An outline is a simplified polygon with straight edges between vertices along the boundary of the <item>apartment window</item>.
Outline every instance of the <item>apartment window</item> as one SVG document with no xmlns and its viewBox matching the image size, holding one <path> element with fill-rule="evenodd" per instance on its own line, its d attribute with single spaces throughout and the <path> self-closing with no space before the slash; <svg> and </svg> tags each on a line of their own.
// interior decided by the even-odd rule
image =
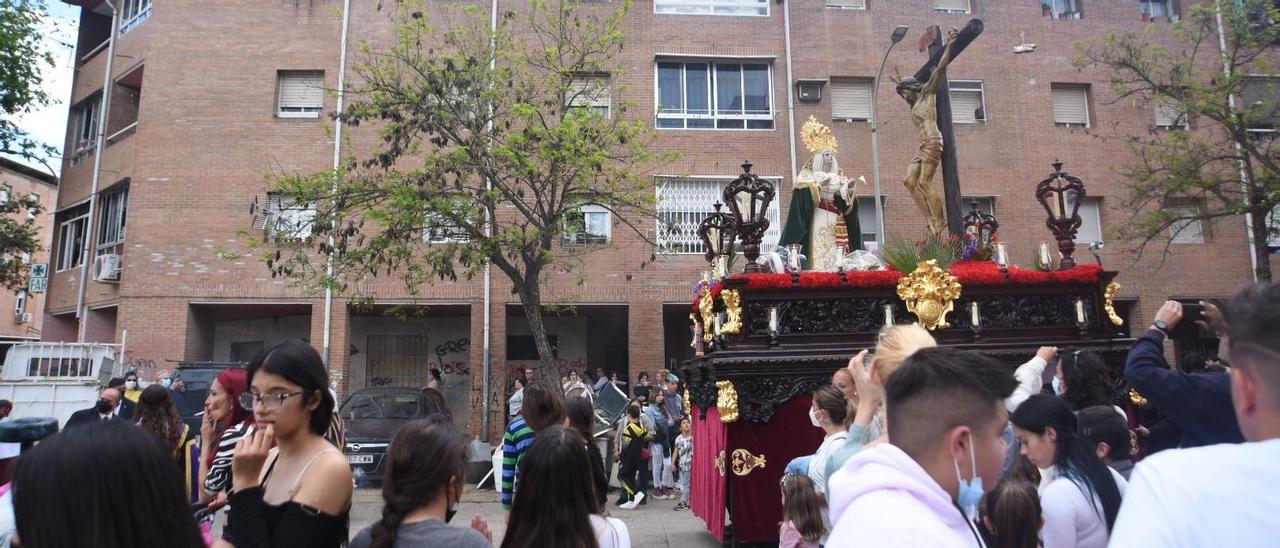
<svg viewBox="0 0 1280 548">
<path fill-rule="evenodd" d="M 120 31 L 121 35 L 126 33 L 135 28 L 148 18 L 151 13 L 152 0 L 122 0 L 120 11 L 121 24 Z"/>
<path fill-rule="evenodd" d="M 851 9 L 864 10 L 866 9 L 866 0 L 826 0 L 825 5 L 829 8 Z"/>
<path fill-rule="evenodd" d="M 970 0 L 934 0 L 934 8 L 936 12 L 965 14 L 970 13 Z"/>
<path fill-rule="evenodd" d="M 1141 13 L 1145 16 L 1150 18 L 1159 17 L 1169 17 L 1171 13 L 1169 6 L 1168 0 L 1140 0 L 1141 8 Z"/>
<path fill-rule="evenodd" d="M 715 211 L 713 204 L 723 201 L 722 191 L 735 177 L 725 176 L 721 177 L 659 177 L 657 183 L 658 218 L 657 223 L 657 245 L 660 253 L 683 254 L 700 254 L 706 251 L 696 231 L 701 221 Z M 776 246 L 781 230 L 778 200 L 770 202 L 766 215 L 770 223 L 762 242 L 762 251 L 770 251 Z M 781 184 L 781 178 L 764 177 L 778 188 Z M 727 212 L 729 208 L 725 207 L 721 210 Z"/>
<path fill-rule="evenodd" d="M 1280 206 L 1276 206 L 1267 217 L 1268 237 L 1268 241 L 1267 245 L 1272 248 L 1280 248 Z"/>
<path fill-rule="evenodd" d="M 771 66 L 766 63 L 703 61 L 699 62 L 663 61 L 657 63 L 657 90 L 659 110 L 656 127 L 674 129 L 774 129 L 771 89 Z"/>
<path fill-rule="evenodd" d="M 1052 84 L 1051 88 L 1054 118 L 1055 124 L 1068 127 L 1089 127 L 1089 102 L 1088 98 L 1089 86 L 1077 84 Z"/>
<path fill-rule="evenodd" d="M 868 251 L 878 251 L 880 246 L 879 235 L 879 225 L 877 221 L 877 217 L 874 196 L 864 196 L 859 199 L 857 203 L 859 222 L 864 245 Z M 882 196 L 881 201 L 883 211 L 883 205 L 885 200 Z"/>
<path fill-rule="evenodd" d="M 769 0 L 654 0 L 654 13 L 665 14 L 724 15 L 739 16 L 769 16 Z"/>
<path fill-rule="evenodd" d="M 1262 133 L 1276 131 L 1280 124 L 1280 81 L 1280 77 L 1267 75 L 1249 75 L 1244 83 L 1241 107 L 1245 114 L 1250 131 Z"/>
<path fill-rule="evenodd" d="M 1166 129 L 1189 129 L 1189 125 L 1185 113 L 1181 112 L 1176 102 L 1165 98 L 1157 97 L 1154 101 L 1155 124 L 1157 128 Z"/>
<path fill-rule="evenodd" d="M 978 80 L 950 80 L 949 84 L 953 123 L 962 123 L 969 124 L 986 122 L 985 111 L 985 100 L 983 86 L 983 82 Z"/>
<path fill-rule="evenodd" d="M 92 150 L 96 143 L 99 109 L 101 99 L 98 93 L 84 100 L 72 109 L 70 126 L 72 130 L 71 145 L 71 161 L 73 165 L 79 162 L 82 157 Z"/>
<path fill-rule="evenodd" d="M 832 116 L 833 120 L 858 121 L 869 121 L 872 114 L 872 99 L 873 79 L 839 79 L 833 78 L 831 82 Z"/>
<path fill-rule="evenodd" d="M 0 186 L 0 205 L 7 205 L 11 197 L 12 193 L 12 187 L 7 184 L 2 185 L 4 186 Z"/>
<path fill-rule="evenodd" d="M 324 71 L 279 71 L 278 76 L 278 101 L 277 116 L 283 118 L 314 118 L 318 117 L 323 105 L 324 93 Z"/>
<path fill-rule="evenodd" d="M 597 206 L 584 206 L 578 210 L 566 214 L 564 225 L 563 243 L 567 245 L 578 245 L 602 243 L 610 242 L 611 232 L 610 213 L 607 209 Z"/>
<path fill-rule="evenodd" d="M 83 257 L 81 253 L 88 228 L 88 203 L 64 211 L 56 215 L 58 230 L 57 243 L 57 271 L 63 271 L 81 266 Z"/>
<path fill-rule="evenodd" d="M 962 217 L 968 214 L 972 209 L 974 202 L 977 202 L 977 208 L 979 212 L 994 215 L 994 211 L 995 197 L 991 196 L 976 196 L 972 197 L 964 195 L 961 199 L 961 204 Z"/>
<path fill-rule="evenodd" d="M 293 197 L 280 194 L 269 194 L 270 219 L 267 228 L 268 239 L 272 241 L 302 240 L 311 237 L 315 213 L 314 204 L 300 203 Z"/>
<path fill-rule="evenodd" d="M 24 290 L 20 290 L 15 293 L 16 296 L 15 301 L 15 315 L 20 316 L 26 312 L 27 304 L 27 292 Z"/>
<path fill-rule="evenodd" d="M 1203 244 L 1205 241 L 1202 220 L 1193 218 L 1180 219 L 1169 226 L 1171 244 Z M 1184 202 L 1165 206 L 1167 210 L 1180 217 L 1195 217 L 1203 214 L 1201 207 L 1198 203 L 1188 203 Z"/>
<path fill-rule="evenodd" d="M 34 193 L 30 194 L 30 199 L 33 205 L 27 208 L 27 218 L 31 220 L 36 219 L 37 215 L 37 209 L 35 204 L 39 204 L 39 195 Z"/>
<path fill-rule="evenodd" d="M 1101 220 L 1101 200 L 1097 198 L 1090 198 L 1086 197 L 1079 207 L 1078 214 L 1082 220 L 1082 224 L 1078 229 L 1074 242 L 1078 244 L 1087 244 L 1103 240 L 1103 232 Z"/>
<path fill-rule="evenodd" d="M 117 246 L 123 243 L 126 237 L 126 224 L 128 201 L 128 185 L 104 192 L 99 199 L 100 217 L 97 251 L 98 255 L 118 252 Z"/>
<path fill-rule="evenodd" d="M 1082 14 L 1078 4 L 1078 0 L 1040 0 L 1042 9 L 1042 16 L 1049 17 L 1055 19 L 1077 19 L 1081 18 Z"/>
<path fill-rule="evenodd" d="M 464 242 L 469 240 L 469 236 L 465 229 L 451 223 L 442 215 L 435 211 L 428 211 L 426 217 L 426 224 L 424 232 L 424 240 L 430 244 L 436 244 Z"/>
<path fill-rule="evenodd" d="M 566 99 L 568 109 L 596 113 L 605 118 L 609 118 L 611 114 L 611 97 L 609 85 L 609 77 L 602 75 L 594 75 L 592 76 L 577 76 L 573 78 L 567 90 L 568 97 Z"/>
</svg>

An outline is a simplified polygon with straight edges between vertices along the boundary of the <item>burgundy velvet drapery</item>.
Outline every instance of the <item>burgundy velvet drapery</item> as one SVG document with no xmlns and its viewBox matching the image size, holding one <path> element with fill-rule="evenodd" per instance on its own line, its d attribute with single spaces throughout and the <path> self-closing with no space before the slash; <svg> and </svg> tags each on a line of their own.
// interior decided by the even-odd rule
<svg viewBox="0 0 1280 548">
<path fill-rule="evenodd" d="M 778 542 L 778 527 L 782 514 L 779 482 L 788 463 L 796 457 L 813 454 L 821 444 L 824 434 L 823 430 L 812 426 L 808 416 L 811 400 L 811 394 L 801 394 L 778 407 L 768 423 L 754 423 L 741 420 L 729 425 L 729 454 L 740 448 L 748 451 L 753 455 L 766 457 L 766 466 L 756 468 L 743 477 L 726 470 L 731 477 L 729 493 L 732 500 L 733 539 L 738 542 Z"/>
<path fill-rule="evenodd" d="M 714 464 L 716 459 L 726 448 L 727 436 L 727 425 L 721 423 L 717 408 L 711 407 L 706 413 L 705 418 L 700 418 L 700 411 L 695 408 L 692 413 L 692 424 L 694 439 L 693 466 L 691 476 L 690 506 L 692 511 L 706 523 L 708 529 L 719 542 L 725 542 L 724 527 L 726 519 L 727 487 L 727 477 L 721 474 Z"/>
</svg>

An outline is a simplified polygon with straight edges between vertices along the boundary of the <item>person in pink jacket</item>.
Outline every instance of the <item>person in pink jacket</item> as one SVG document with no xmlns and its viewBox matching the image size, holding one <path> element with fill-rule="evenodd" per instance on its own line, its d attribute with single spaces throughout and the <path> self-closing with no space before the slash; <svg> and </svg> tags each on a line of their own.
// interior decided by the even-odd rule
<svg viewBox="0 0 1280 548">
<path fill-rule="evenodd" d="M 826 546 L 929 547 L 984 547 L 974 523 L 977 504 L 987 487 L 994 487 L 1000 474 L 1007 445 L 1001 435 L 1009 418 L 1003 402 L 1017 387 L 1014 377 L 1003 365 L 977 353 L 941 347 L 922 349 L 911 356 L 889 379 L 885 389 L 890 443 L 867 449 L 851 458 L 829 481 L 828 495 L 833 529 Z"/>
</svg>

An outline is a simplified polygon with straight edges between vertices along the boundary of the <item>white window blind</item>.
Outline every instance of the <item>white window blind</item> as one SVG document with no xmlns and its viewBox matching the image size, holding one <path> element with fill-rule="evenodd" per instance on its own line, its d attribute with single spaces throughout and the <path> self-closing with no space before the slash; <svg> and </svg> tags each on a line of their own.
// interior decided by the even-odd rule
<svg viewBox="0 0 1280 548">
<path fill-rule="evenodd" d="M 575 78 L 570 82 L 567 92 L 567 100 L 569 108 L 580 108 L 599 113 L 606 118 L 610 117 L 611 98 L 609 84 L 609 78 L 604 76 L 581 76 Z"/>
<path fill-rule="evenodd" d="M 1202 223 L 1199 219 L 1187 219 L 1174 222 L 1169 228 L 1172 244 L 1204 244 L 1204 237 Z M 1193 205 L 1170 206 L 1167 209 L 1179 216 L 1195 216 L 1200 214 L 1200 207 Z"/>
<path fill-rule="evenodd" d="M 934 7 L 936 11 L 968 13 L 970 8 L 969 0 L 934 0 Z"/>
<path fill-rule="evenodd" d="M 878 251 L 879 247 L 878 226 L 874 196 L 864 196 L 859 198 L 857 203 L 859 223 L 865 247 L 870 251 Z M 882 198 L 882 205 L 885 200 Z"/>
<path fill-rule="evenodd" d="M 826 0 L 826 6 L 829 7 L 847 9 L 866 9 L 866 0 Z"/>
<path fill-rule="evenodd" d="M 746 16 L 767 16 L 769 12 L 769 0 L 654 0 L 654 13 L 672 14 L 727 15 Z"/>
<path fill-rule="evenodd" d="M 832 117 L 838 120 L 871 120 L 871 111 L 872 81 L 864 79 L 831 79 Z"/>
<path fill-rule="evenodd" d="M 949 82 L 953 123 L 977 123 L 985 121 L 985 115 L 983 85 L 981 81 L 954 80 Z"/>
<path fill-rule="evenodd" d="M 313 204 L 300 204 L 291 196 L 272 194 L 269 197 L 270 201 L 271 223 L 268 227 L 268 235 L 270 240 L 297 240 L 311 237 L 316 212 Z"/>
<path fill-rule="evenodd" d="M 1187 124 L 1185 117 L 1178 109 L 1176 104 L 1172 101 L 1167 99 L 1157 98 L 1154 102 L 1155 122 L 1157 127 L 1162 128 L 1176 128 L 1181 127 L 1185 128 Z"/>
<path fill-rule="evenodd" d="M 323 105 L 324 95 L 324 71 L 283 71 L 279 73 L 278 108 L 278 116 L 283 117 L 317 117 Z"/>
<path fill-rule="evenodd" d="M 1081 244 L 1086 244 L 1098 241 L 1103 241 L 1103 231 L 1101 221 L 1100 200 L 1093 198 L 1086 198 L 1077 212 L 1083 221 L 1077 232 L 1074 242 Z"/>
<path fill-rule="evenodd" d="M 1052 98 L 1055 123 L 1073 126 L 1089 127 L 1088 85 L 1062 84 L 1052 84 Z"/>
</svg>

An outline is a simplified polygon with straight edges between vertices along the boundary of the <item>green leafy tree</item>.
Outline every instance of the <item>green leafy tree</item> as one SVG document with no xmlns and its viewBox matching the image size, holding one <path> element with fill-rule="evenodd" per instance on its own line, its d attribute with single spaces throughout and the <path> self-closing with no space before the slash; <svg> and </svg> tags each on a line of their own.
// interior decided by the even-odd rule
<svg viewBox="0 0 1280 548">
<path fill-rule="evenodd" d="M 45 48 L 39 32 L 39 22 L 47 15 L 44 0 L 0 0 L 0 153 L 48 165 L 43 158 L 56 156 L 57 151 L 52 147 L 37 142 L 13 121 L 19 116 L 48 105 L 51 100 L 41 87 L 43 81 L 42 72 L 53 67 L 52 52 Z"/>
<path fill-rule="evenodd" d="M 36 220 L 43 209 L 31 195 L 12 195 L 0 203 L 0 285 L 12 291 L 25 289 L 28 283 L 29 265 L 23 258 L 42 249 L 39 236 L 39 228 L 36 224 Z"/>
<path fill-rule="evenodd" d="M 655 152 L 651 118 L 632 118 L 618 82 L 624 33 L 623 17 L 631 3 L 582 6 L 576 1 L 532 1 L 517 12 L 502 13 L 493 31 L 488 14 L 472 8 L 449 8 L 430 16 L 423 1 L 397 2 L 395 44 L 383 49 L 362 43 L 362 58 L 354 65 L 355 80 L 338 123 L 369 127 L 364 136 L 377 135 L 376 145 L 366 156 L 347 158 L 338 171 L 276 177 L 277 204 L 316 204 L 314 216 L 278 215 L 310 226 L 297 233 L 289 226 L 261 254 L 271 271 L 313 288 L 328 287 L 357 299 L 369 296 L 365 280 L 379 276 L 399 277 L 410 294 L 437 280 L 469 279 L 490 264 L 509 279 L 523 306 L 540 357 L 542 378 L 554 378 L 553 355 L 543 321 L 548 304 L 541 285 L 553 272 L 573 273 L 589 253 L 603 247 L 595 238 L 564 238 L 584 230 L 583 206 L 609 211 L 611 223 L 652 246 L 646 230 L 655 216 L 655 183 L 648 171 L 674 156 Z M 600 100 L 609 89 L 614 100 L 605 108 Z"/>
<path fill-rule="evenodd" d="M 1125 138 L 1136 159 L 1125 168 L 1128 189 L 1125 205 L 1136 213 L 1132 220 L 1116 232 L 1120 238 L 1137 243 L 1140 254 L 1152 242 L 1165 242 L 1164 253 L 1175 236 L 1198 224 L 1208 227 L 1216 220 L 1251 214 L 1253 221 L 1252 239 L 1257 245 L 1257 278 L 1271 280 L 1267 241 L 1280 230 L 1272 213 L 1280 203 L 1280 104 L 1280 78 L 1258 77 L 1262 74 L 1280 74 L 1274 66 L 1280 34 L 1280 10 L 1274 0 L 1216 0 L 1192 5 L 1184 18 L 1172 24 L 1172 46 L 1155 38 L 1155 29 L 1113 34 L 1081 46 L 1076 66 L 1110 68 L 1114 101 L 1146 100 L 1162 109 L 1172 121 L 1171 128 Z"/>
</svg>

